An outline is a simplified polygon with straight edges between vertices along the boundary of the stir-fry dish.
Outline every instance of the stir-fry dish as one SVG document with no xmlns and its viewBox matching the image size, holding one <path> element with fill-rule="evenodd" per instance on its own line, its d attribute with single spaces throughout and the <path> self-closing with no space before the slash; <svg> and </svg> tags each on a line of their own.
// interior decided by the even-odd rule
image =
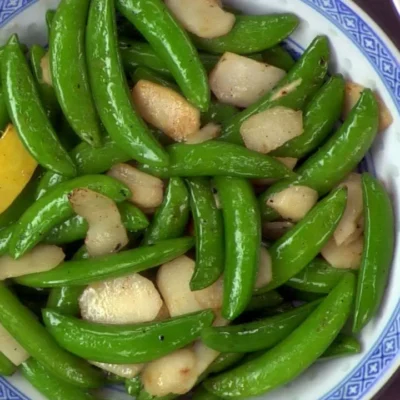
<svg viewBox="0 0 400 400">
<path fill-rule="evenodd" d="M 58 400 L 96 399 L 102 386 L 123 383 L 127 392 L 141 400 L 169 400 L 190 393 L 195 399 L 244 398 L 262 394 L 290 382 L 319 360 L 356 354 L 363 350 L 357 335 L 379 310 L 388 277 L 394 245 L 394 226 L 391 200 L 382 183 L 370 173 L 359 173 L 357 168 L 378 135 L 384 135 L 393 118 L 378 94 L 329 70 L 331 50 L 327 36 L 317 36 L 297 60 L 283 42 L 301 22 L 293 14 L 247 15 L 221 6 L 220 0 L 62 0 L 57 10 L 47 11 L 48 47 L 23 45 L 15 33 L 1 49 L 0 137 L 0 373 L 6 377 L 19 372 L 47 398 Z"/>
</svg>

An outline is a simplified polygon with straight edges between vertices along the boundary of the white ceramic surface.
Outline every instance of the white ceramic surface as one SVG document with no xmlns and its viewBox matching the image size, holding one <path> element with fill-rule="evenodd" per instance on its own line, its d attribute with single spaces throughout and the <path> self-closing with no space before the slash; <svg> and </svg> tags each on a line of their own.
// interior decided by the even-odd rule
<svg viewBox="0 0 400 400">
<path fill-rule="evenodd" d="M 371 153 L 362 164 L 362 168 L 367 168 L 382 180 L 391 194 L 396 208 L 396 223 L 399 228 L 398 214 L 400 182 L 400 122 L 399 118 L 400 102 L 400 86 L 399 53 L 384 34 L 367 15 L 349 0 L 228 0 L 226 2 L 249 13 L 257 14 L 275 12 L 294 12 L 302 19 L 301 26 L 287 43 L 291 49 L 300 52 L 307 46 L 316 35 L 323 34 L 329 36 L 332 48 L 331 70 L 378 91 L 390 109 L 394 117 L 394 122 L 390 129 L 378 137 Z M 400 293 L 397 287 L 400 280 L 400 255 L 397 247 L 383 306 L 378 315 L 364 330 L 360 338 L 363 345 L 363 351 L 360 355 L 327 362 L 319 362 L 296 380 L 286 387 L 262 397 L 266 400 L 347 400 L 370 399 L 375 395 L 400 365 Z M 38 43 L 46 44 L 45 11 L 56 6 L 58 0 L 0 0 L 0 43 L 4 42 L 11 33 L 18 32 L 22 41 L 28 44 Z M 0 379 L 0 399 L 43 399 L 27 382 L 16 375 L 8 380 Z M 103 398 L 112 399 L 128 399 L 120 388 L 108 390 Z"/>
</svg>

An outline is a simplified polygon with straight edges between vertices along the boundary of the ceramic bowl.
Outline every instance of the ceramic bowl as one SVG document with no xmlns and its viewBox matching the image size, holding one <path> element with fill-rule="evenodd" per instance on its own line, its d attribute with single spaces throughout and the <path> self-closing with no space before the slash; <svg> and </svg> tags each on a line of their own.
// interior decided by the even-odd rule
<svg viewBox="0 0 400 400">
<path fill-rule="evenodd" d="M 381 179 L 391 194 L 396 210 L 396 220 L 399 216 L 398 210 L 400 186 L 400 122 L 399 118 L 400 102 L 400 54 L 380 28 L 359 8 L 349 0 L 230 0 L 226 2 L 248 13 L 257 14 L 276 12 L 295 12 L 301 19 L 301 26 L 287 42 L 287 46 L 296 53 L 301 53 L 316 35 L 323 34 L 329 37 L 332 49 L 331 70 L 377 91 L 381 95 L 394 116 L 394 123 L 386 132 L 378 136 L 370 153 L 361 164 L 361 169 L 367 169 Z M 372 399 L 400 366 L 400 292 L 397 285 L 400 280 L 400 255 L 397 247 L 394 257 L 392 269 L 383 304 L 378 314 L 363 331 L 360 337 L 363 348 L 361 355 L 316 364 L 297 379 L 285 387 L 261 397 L 265 400 L 345 400 Z M 35 43 L 46 44 L 45 10 L 56 7 L 57 0 L 0 0 L 0 43 L 4 42 L 11 33 L 17 32 L 23 42 L 29 45 Z M 15 400 L 26 399 L 43 399 L 41 395 L 18 375 L 8 379 L 0 379 L 0 399 Z M 128 399 L 121 388 L 108 388 L 103 398 L 112 399 Z"/>
</svg>

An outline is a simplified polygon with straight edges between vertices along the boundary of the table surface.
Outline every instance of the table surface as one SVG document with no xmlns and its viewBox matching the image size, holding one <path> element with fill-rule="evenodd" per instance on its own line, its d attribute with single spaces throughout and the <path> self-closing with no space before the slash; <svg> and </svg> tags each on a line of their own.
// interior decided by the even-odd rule
<svg viewBox="0 0 400 400">
<path fill-rule="evenodd" d="M 391 39 L 397 46 L 400 50 L 400 18 L 391 0 L 353 0 L 357 3 L 383 28 Z M 390 381 L 376 398 L 376 400 L 400 400 L 400 371 Z"/>
</svg>

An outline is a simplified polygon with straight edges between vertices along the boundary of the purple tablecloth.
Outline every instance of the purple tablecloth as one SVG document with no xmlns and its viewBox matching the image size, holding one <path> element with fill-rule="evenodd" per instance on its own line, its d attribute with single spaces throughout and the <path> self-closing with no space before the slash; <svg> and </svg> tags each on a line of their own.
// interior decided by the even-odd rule
<svg viewBox="0 0 400 400">
<path fill-rule="evenodd" d="M 400 50 L 400 19 L 394 6 L 391 0 L 353 0 L 357 3 L 366 11 L 370 14 L 373 19 L 384 29 L 390 38 L 397 46 Z M 376 398 L 380 400 L 400 400 L 400 373 L 399 371 L 385 387 Z"/>
</svg>

